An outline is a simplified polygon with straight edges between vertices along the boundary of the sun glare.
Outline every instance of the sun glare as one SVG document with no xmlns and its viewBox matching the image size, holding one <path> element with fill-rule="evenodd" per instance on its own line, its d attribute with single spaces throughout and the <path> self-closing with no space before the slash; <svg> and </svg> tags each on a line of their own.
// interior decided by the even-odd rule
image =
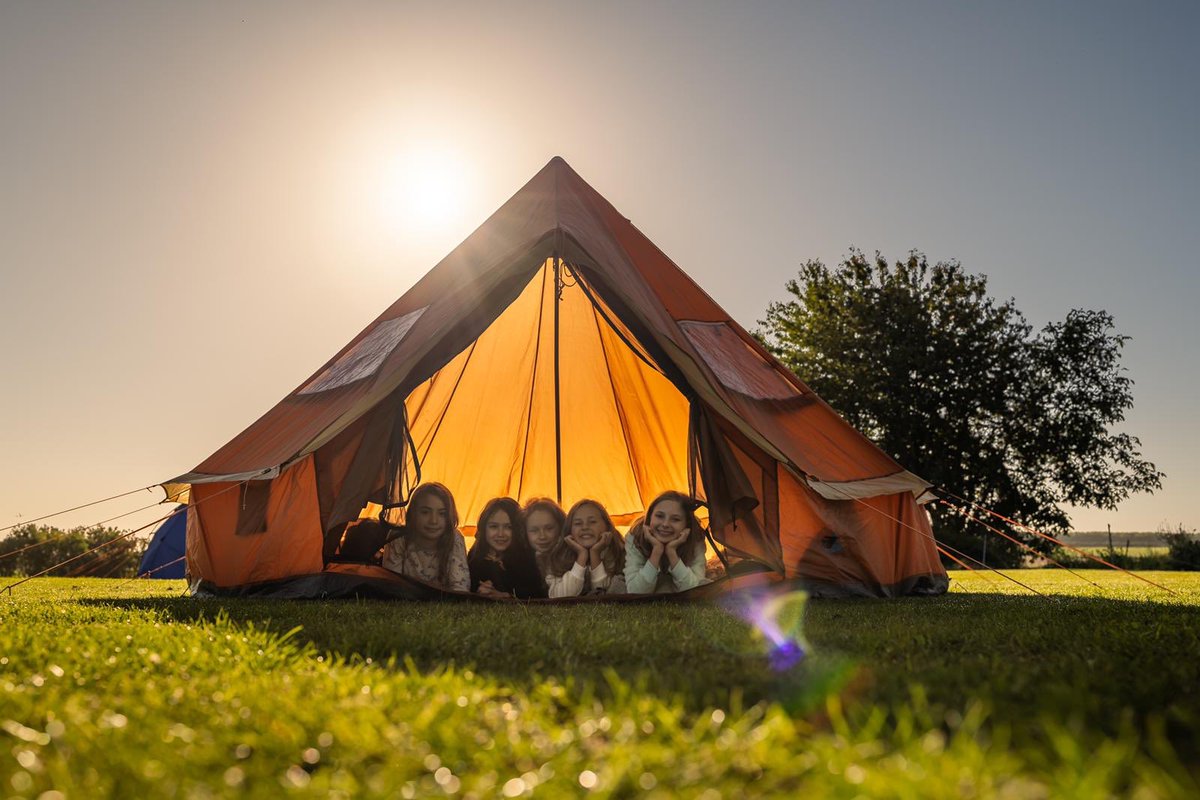
<svg viewBox="0 0 1200 800">
<path fill-rule="evenodd" d="M 382 185 L 385 213 L 399 229 L 439 229 L 453 224 L 462 212 L 467 197 L 470 180 L 469 172 L 461 156 L 449 149 L 428 147 L 410 149 L 397 157 L 388 172 Z"/>
</svg>

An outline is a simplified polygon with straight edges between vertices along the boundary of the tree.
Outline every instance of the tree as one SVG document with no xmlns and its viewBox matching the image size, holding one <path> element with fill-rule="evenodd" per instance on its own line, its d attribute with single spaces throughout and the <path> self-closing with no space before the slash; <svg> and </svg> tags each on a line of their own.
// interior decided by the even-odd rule
<svg viewBox="0 0 1200 800">
<path fill-rule="evenodd" d="M 807 261 L 786 287 L 792 299 L 771 303 L 756 333 L 766 346 L 835 409 L 909 470 L 949 491 L 1054 535 L 1069 531 L 1070 519 L 1060 506 L 1065 503 L 1111 509 L 1130 494 L 1161 488 L 1162 473 L 1140 456 L 1138 439 L 1112 430 L 1132 405 L 1132 383 L 1119 363 L 1126 337 L 1115 333 L 1113 318 L 1105 311 L 1072 310 L 1063 321 L 1049 324 L 1036 334 L 1011 300 L 999 302 L 988 295 L 986 276 L 968 274 L 957 261 L 930 263 L 919 251 L 892 265 L 877 252 L 873 260 L 855 248 L 834 270 L 817 260 Z M 935 509 L 934 526 L 939 539 L 978 558 L 982 555 L 984 527 Z M 994 535 L 988 541 L 988 563 L 998 564 L 1019 562 L 1020 548 Z M 1045 551 L 1050 544 L 1029 536 L 1027 543 Z"/>
<path fill-rule="evenodd" d="M 0 575 L 34 575 L 78 556 L 83 556 L 47 573 L 51 576 L 134 577 L 147 543 L 134 536 L 122 536 L 125 532 L 119 529 L 101 526 L 77 527 L 67 530 L 45 525 L 26 524 L 15 528 L 0 541 Z M 84 555 L 89 549 L 101 547 Z"/>
</svg>

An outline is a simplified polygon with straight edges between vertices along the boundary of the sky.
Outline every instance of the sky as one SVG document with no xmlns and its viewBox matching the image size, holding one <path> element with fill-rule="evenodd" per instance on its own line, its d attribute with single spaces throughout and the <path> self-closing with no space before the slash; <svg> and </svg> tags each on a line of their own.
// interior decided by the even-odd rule
<svg viewBox="0 0 1200 800">
<path fill-rule="evenodd" d="M 898 259 L 915 247 L 934 260 L 958 259 L 1040 327 L 1076 308 L 1104 308 L 1115 316 L 1136 404 L 1120 429 L 1141 438 L 1143 454 L 1166 473 L 1162 491 L 1125 500 L 1116 511 L 1072 509 L 1077 530 L 1141 531 L 1200 524 L 1192 492 L 1200 479 L 1196 414 L 1200 229 L 1200 48 L 1200 5 L 1193 3 L 575 2 L 492 3 L 2 3 L 0 12 L 0 528 L 187 472 L 295 388 L 555 156 L 561 155 L 748 329 L 808 258 L 836 264 L 852 246 Z M 152 521 L 161 493 L 143 492 L 52 521 L 85 525 L 127 512 L 119 527 Z"/>
</svg>

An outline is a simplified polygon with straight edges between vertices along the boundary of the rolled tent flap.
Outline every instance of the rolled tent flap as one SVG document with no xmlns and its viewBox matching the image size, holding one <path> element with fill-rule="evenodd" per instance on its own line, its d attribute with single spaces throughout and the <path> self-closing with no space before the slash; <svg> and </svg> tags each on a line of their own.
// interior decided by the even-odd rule
<svg viewBox="0 0 1200 800">
<path fill-rule="evenodd" d="M 187 504 L 190 492 L 190 483 L 173 481 L 159 485 L 164 491 L 165 497 L 163 502 L 169 502 Z"/>
<path fill-rule="evenodd" d="M 826 481 L 809 476 L 805 479 L 809 487 L 826 499 L 835 500 L 860 499 L 909 492 L 921 502 L 926 502 L 933 497 L 927 490 L 934 488 L 932 484 L 907 471 L 903 471 L 894 474 L 876 478 L 853 481 Z"/>
<path fill-rule="evenodd" d="M 342 528 L 372 502 L 398 502 L 417 475 L 452 488 L 463 524 L 471 527 L 489 498 L 549 496 L 567 506 L 584 497 L 600 500 L 620 525 L 631 521 L 663 490 L 691 488 L 708 503 L 713 536 L 732 551 L 802 580 L 809 569 L 823 581 L 844 581 L 881 594 L 904 590 L 912 570 L 939 571 L 933 540 L 917 535 L 929 522 L 913 498 L 930 487 L 879 450 L 781 365 L 670 260 L 563 161 L 557 157 L 437 266 L 275 407 L 193 470 L 162 485 L 169 497 L 186 495 L 195 514 L 189 514 L 189 567 L 197 577 L 227 587 L 321 571 L 335 553 Z M 822 556 L 819 532 L 827 528 L 846 537 L 856 555 L 849 559 Z M 251 504 L 262 516 L 246 517 Z"/>
</svg>

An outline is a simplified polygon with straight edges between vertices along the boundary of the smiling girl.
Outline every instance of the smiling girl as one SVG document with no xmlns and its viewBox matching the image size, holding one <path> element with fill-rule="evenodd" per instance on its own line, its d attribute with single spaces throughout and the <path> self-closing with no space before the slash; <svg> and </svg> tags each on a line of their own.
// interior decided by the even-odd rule
<svg viewBox="0 0 1200 800">
<path fill-rule="evenodd" d="M 550 597 L 566 597 L 606 593 L 613 594 L 625 592 L 624 565 L 625 559 L 624 542 L 603 505 L 594 500 L 586 499 L 576 502 L 567 515 L 565 526 L 566 534 L 552 555 L 546 578 Z"/>
<path fill-rule="evenodd" d="M 404 526 L 400 535 L 385 547 L 381 565 L 394 572 L 451 590 L 464 592 L 469 590 L 470 582 L 464 536 L 457 530 L 458 516 L 452 495 L 446 487 L 439 483 L 430 482 L 421 485 L 412 493 L 406 512 Z"/>
<path fill-rule="evenodd" d="M 633 526 L 626 542 L 625 578 L 629 593 L 667 593 L 687 590 L 708 582 L 705 576 L 705 550 L 702 530 L 695 516 L 695 501 L 680 492 L 668 491 L 660 495 L 651 503 L 644 518 Z"/>
<path fill-rule="evenodd" d="M 547 591 L 537 567 L 534 553 L 526 534 L 524 516 L 517 502 L 510 498 L 496 498 L 488 503 L 481 514 L 476 531 L 475 542 L 467 557 L 470 570 L 471 590 L 485 596 L 501 598 L 514 596 L 523 599 L 546 597 Z"/>
</svg>

